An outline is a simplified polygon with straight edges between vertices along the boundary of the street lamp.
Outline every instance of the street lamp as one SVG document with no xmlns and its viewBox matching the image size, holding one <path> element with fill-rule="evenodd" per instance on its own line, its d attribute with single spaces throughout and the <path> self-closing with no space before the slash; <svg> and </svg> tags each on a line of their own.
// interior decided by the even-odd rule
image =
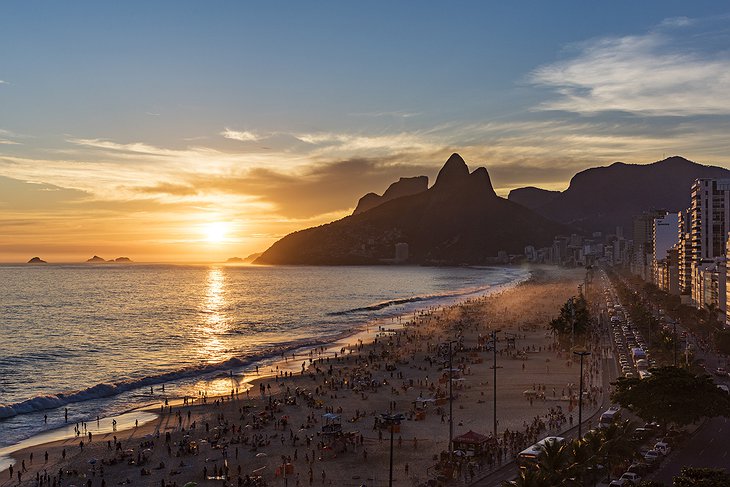
<svg viewBox="0 0 730 487">
<path fill-rule="evenodd" d="M 394 426 L 399 424 L 405 418 L 404 414 L 400 413 L 393 414 L 393 413 L 388 414 L 384 413 L 380 416 L 388 426 L 390 430 L 390 453 L 389 476 L 389 487 L 393 487 L 393 470 Z"/>
<path fill-rule="evenodd" d="M 673 330 L 674 328 L 673 335 L 673 347 L 674 363 L 674 367 L 677 367 L 677 322 L 678 321 L 674 320 L 673 325 Z"/>
<path fill-rule="evenodd" d="M 493 426 L 493 431 L 495 440 L 497 436 L 497 339 L 496 334 L 502 330 L 500 329 L 492 330 L 493 358 Z"/>
<path fill-rule="evenodd" d="M 448 342 L 449 350 L 449 457 L 451 461 L 453 458 L 453 395 L 452 391 L 453 383 L 453 352 L 452 345 L 455 343 L 459 343 L 455 340 L 451 340 Z"/>
<path fill-rule="evenodd" d="M 580 374 L 579 397 L 579 408 L 578 431 L 578 436 L 580 440 L 582 437 L 582 408 L 583 386 L 583 361 L 584 357 L 589 355 L 592 353 L 584 349 L 576 349 L 572 351 L 576 355 L 580 356 Z"/>
</svg>

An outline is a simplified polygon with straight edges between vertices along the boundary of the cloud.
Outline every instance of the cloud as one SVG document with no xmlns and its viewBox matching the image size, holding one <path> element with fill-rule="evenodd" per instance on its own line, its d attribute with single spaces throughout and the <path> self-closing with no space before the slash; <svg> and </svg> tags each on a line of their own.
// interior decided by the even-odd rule
<svg viewBox="0 0 730 487">
<path fill-rule="evenodd" d="M 261 138 L 256 134 L 249 131 L 236 131 L 228 128 L 224 128 L 226 129 L 220 134 L 224 137 L 228 139 L 247 142 L 252 141 L 257 141 Z"/>
<path fill-rule="evenodd" d="M 384 117 L 387 118 L 406 119 L 420 116 L 423 114 L 420 112 L 396 111 L 381 111 L 379 112 L 365 112 L 351 113 L 350 116 L 355 117 L 378 118 Z"/>
<path fill-rule="evenodd" d="M 10 84 L 10 83 L 4 80 L 1 80 L 0 78 L 0 85 L 5 84 Z"/>
<path fill-rule="evenodd" d="M 546 87 L 554 93 L 553 97 L 539 106 L 539 110 L 558 110 L 583 114 L 593 114 L 609 111 L 619 111 L 643 115 L 660 116 L 730 115 L 730 51 L 721 47 L 724 43 L 710 41 L 716 38 L 721 40 L 726 28 L 701 32 L 701 36 L 688 32 L 689 28 L 703 28 L 706 24 L 683 18 L 666 19 L 658 28 L 644 34 L 596 39 L 576 46 L 578 54 L 569 59 L 539 67 L 530 74 L 530 81 L 536 85 Z"/>
</svg>

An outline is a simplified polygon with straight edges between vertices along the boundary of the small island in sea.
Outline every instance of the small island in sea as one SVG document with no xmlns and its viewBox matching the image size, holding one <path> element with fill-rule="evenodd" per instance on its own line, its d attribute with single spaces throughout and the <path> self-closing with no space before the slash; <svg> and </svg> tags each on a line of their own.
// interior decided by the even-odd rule
<svg viewBox="0 0 730 487">
<path fill-rule="evenodd" d="M 30 264 L 46 264 L 47 262 L 36 256 L 36 257 L 31 258 L 27 263 Z"/>
<path fill-rule="evenodd" d="M 107 262 L 105 259 L 96 255 L 93 256 L 93 257 L 86 260 L 87 263 L 103 263 Z"/>
<path fill-rule="evenodd" d="M 126 257 L 118 257 L 118 258 L 111 260 L 107 261 L 109 262 L 122 263 L 131 263 L 133 262 L 130 258 Z"/>
<path fill-rule="evenodd" d="M 244 261 L 245 260 L 239 257 L 231 257 L 226 260 L 226 263 L 243 263 Z"/>
</svg>

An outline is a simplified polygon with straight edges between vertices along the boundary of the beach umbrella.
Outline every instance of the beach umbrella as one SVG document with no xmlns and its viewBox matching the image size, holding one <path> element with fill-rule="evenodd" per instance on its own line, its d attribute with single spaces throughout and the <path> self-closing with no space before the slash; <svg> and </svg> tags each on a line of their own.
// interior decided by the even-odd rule
<svg viewBox="0 0 730 487">
<path fill-rule="evenodd" d="M 265 452 L 261 452 L 254 455 L 257 457 L 264 457 L 268 456 Z"/>
</svg>

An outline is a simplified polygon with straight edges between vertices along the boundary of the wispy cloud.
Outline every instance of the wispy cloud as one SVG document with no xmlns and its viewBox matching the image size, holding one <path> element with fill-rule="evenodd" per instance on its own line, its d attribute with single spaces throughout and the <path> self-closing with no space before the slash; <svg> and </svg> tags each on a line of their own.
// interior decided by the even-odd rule
<svg viewBox="0 0 730 487">
<path fill-rule="evenodd" d="M 364 117 L 379 118 L 383 117 L 390 118 L 397 118 L 406 119 L 420 116 L 423 113 L 419 112 L 397 111 L 380 111 L 378 112 L 363 112 L 351 113 L 350 116 L 355 117 Z"/>
<path fill-rule="evenodd" d="M 238 131 L 227 128 L 220 134 L 224 137 L 228 139 L 247 142 L 252 141 L 258 141 L 260 138 L 260 136 L 252 132 L 248 131 Z"/>
<path fill-rule="evenodd" d="M 694 115 L 730 115 L 730 50 L 712 46 L 719 43 L 707 42 L 714 36 L 722 36 L 724 30 L 701 32 L 704 40 L 701 44 L 686 30 L 699 24 L 687 18 L 666 19 L 659 27 L 645 34 L 597 39 L 576 46 L 579 52 L 569 59 L 537 68 L 530 76 L 532 83 L 552 89 L 555 96 L 539 106 L 540 110 L 557 110 L 589 114 L 610 111 L 619 111 L 647 115 L 689 116 Z"/>
<path fill-rule="evenodd" d="M 5 84 L 10 84 L 9 82 L 4 80 L 0 79 L 0 85 Z"/>
</svg>

